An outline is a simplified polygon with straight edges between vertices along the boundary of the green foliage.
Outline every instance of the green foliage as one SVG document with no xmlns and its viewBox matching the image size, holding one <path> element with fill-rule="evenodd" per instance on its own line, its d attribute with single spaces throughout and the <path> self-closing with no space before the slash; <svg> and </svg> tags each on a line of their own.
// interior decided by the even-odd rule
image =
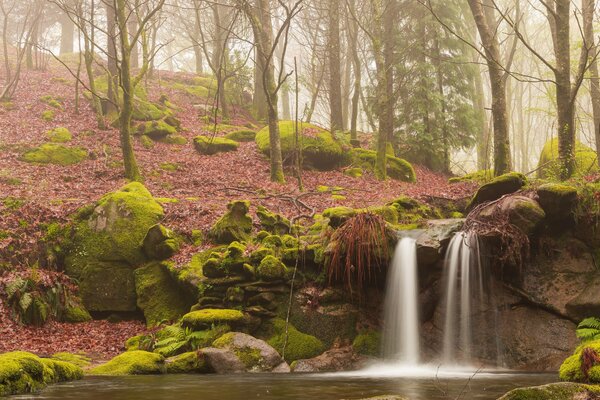
<svg viewBox="0 0 600 400">
<path fill-rule="evenodd" d="M 545 143 L 541 152 L 538 167 L 538 177 L 547 179 L 560 180 L 561 172 L 561 163 L 559 162 L 558 145 L 558 138 L 554 138 Z M 577 141 L 575 145 L 575 168 L 572 176 L 576 178 L 592 174 L 599 171 L 598 165 L 597 154 L 593 149 Z"/>
<path fill-rule="evenodd" d="M 239 143 L 235 141 L 229 139 L 217 137 L 198 136 L 194 138 L 194 146 L 197 151 L 201 154 L 208 155 L 213 155 L 218 153 L 225 152 L 235 151 L 239 147 Z"/>
<path fill-rule="evenodd" d="M 118 355 L 108 362 L 98 366 L 90 370 L 90 375 L 136 375 L 159 374 L 164 372 L 164 357 L 160 354 L 137 350 L 134 350 Z"/>
<path fill-rule="evenodd" d="M 335 168 L 347 159 L 341 145 L 331 133 L 315 125 L 307 123 L 299 123 L 299 133 L 302 149 L 302 155 L 304 164 L 321 170 L 327 170 Z M 295 121 L 279 121 L 282 155 L 285 161 L 292 162 L 295 149 Z M 255 140 L 259 150 L 268 157 L 270 154 L 270 144 L 269 129 L 267 125 L 256 134 Z"/>
<path fill-rule="evenodd" d="M 72 135 L 70 131 L 66 128 L 62 127 L 58 127 L 51 130 L 47 131 L 45 135 L 50 142 L 55 143 L 63 143 L 68 142 L 72 140 Z"/>
<path fill-rule="evenodd" d="M 233 325 L 241 323 L 244 319 L 244 315 L 240 310 L 226 309 L 201 309 L 203 310 L 193 311 L 183 316 L 181 322 L 183 327 L 188 327 L 197 330 L 207 329 L 217 324 L 224 324 Z"/>
<path fill-rule="evenodd" d="M 576 332 L 577 337 L 583 342 L 593 341 L 600 339 L 600 319 L 595 317 L 591 317 L 585 319 L 578 324 Z"/>
<path fill-rule="evenodd" d="M 79 163 L 87 158 L 87 152 L 85 149 L 78 147 L 67 147 L 57 144 L 47 143 L 26 152 L 21 156 L 21 160 L 29 163 L 52 164 L 67 166 Z"/>
<path fill-rule="evenodd" d="M 172 325 L 164 328 L 160 333 L 161 339 L 156 342 L 153 347 L 153 351 L 162 355 L 168 357 L 187 352 L 193 351 L 208 346 L 220 336 L 229 331 L 229 327 L 225 325 L 219 325 L 214 328 L 206 330 L 196 331 L 188 327 L 185 328 L 177 325 Z"/>
</svg>

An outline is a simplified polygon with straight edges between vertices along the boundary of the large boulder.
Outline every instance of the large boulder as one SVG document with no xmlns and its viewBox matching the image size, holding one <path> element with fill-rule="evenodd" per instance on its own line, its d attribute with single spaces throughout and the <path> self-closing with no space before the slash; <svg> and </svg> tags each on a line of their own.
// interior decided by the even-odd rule
<svg viewBox="0 0 600 400">
<path fill-rule="evenodd" d="M 21 155 L 20 160 L 28 163 L 43 164 L 52 164 L 64 166 L 78 164 L 87 158 L 88 153 L 84 148 L 78 147 L 69 147 L 54 143 L 47 143 L 29 150 Z"/>
<path fill-rule="evenodd" d="M 526 184 L 526 180 L 525 176 L 519 173 L 512 172 L 500 176 L 480 187 L 472 199 L 468 207 L 470 209 L 471 209 L 482 203 L 496 200 L 507 194 L 513 193 L 519 190 Z"/>
<path fill-rule="evenodd" d="M 117 312 L 131 312 L 136 310 L 136 289 L 133 269 L 127 264 L 120 262 L 103 262 L 93 261 L 87 263 L 79 275 L 79 283 L 80 293 L 83 303 L 87 310 L 94 312 L 114 311 Z"/>
<path fill-rule="evenodd" d="M 234 241 L 245 241 L 248 239 L 253 227 L 251 218 L 248 214 L 250 203 L 247 201 L 232 201 L 227 206 L 228 211 L 213 225 L 209 232 L 209 236 L 215 243 L 222 244 L 228 244 Z"/>
<path fill-rule="evenodd" d="M 245 372 L 282 372 L 287 369 L 289 373 L 289 367 L 286 368 L 286 363 L 276 350 L 265 342 L 247 334 L 238 332 L 229 332 L 213 342 L 213 347 L 230 351 L 237 357 L 243 366 Z"/>
<path fill-rule="evenodd" d="M 545 217 L 545 213 L 538 203 L 534 200 L 528 197 L 519 195 L 514 195 L 503 198 L 500 202 L 494 204 L 486 205 L 479 215 L 481 219 L 491 218 L 492 219 L 496 216 L 498 212 L 507 213 L 510 223 L 516 226 L 523 232 L 528 235 L 534 232 L 535 230 Z"/>
<path fill-rule="evenodd" d="M 302 154 L 304 164 L 311 167 L 322 170 L 331 170 L 343 163 L 345 156 L 342 146 L 330 132 L 309 123 L 299 123 L 299 133 L 302 146 Z M 280 121 L 279 126 L 281 142 L 281 149 L 284 160 L 293 161 L 292 156 L 295 150 L 295 121 Z M 270 154 L 270 145 L 269 128 L 267 125 L 256 134 L 255 140 L 259 150 L 268 157 Z"/>
<path fill-rule="evenodd" d="M 577 189 L 571 186 L 553 183 L 549 183 L 541 186 L 537 189 L 538 200 L 540 205 L 545 212 L 548 219 L 554 221 L 562 221 L 572 219 L 575 208 L 577 204 Z"/>
<path fill-rule="evenodd" d="M 364 368 L 369 360 L 367 357 L 357 354 L 350 345 L 345 347 L 332 349 L 314 358 L 295 361 L 292 366 L 293 372 L 313 373 L 324 372 L 329 372 L 352 371 Z"/>
<path fill-rule="evenodd" d="M 143 264 L 147 259 L 144 253 L 142 244 L 150 228 L 158 223 L 164 215 L 162 207 L 142 184 L 135 182 L 126 185 L 117 191 L 107 194 L 98 201 L 93 208 L 84 209 L 76 216 L 72 249 L 66 258 L 66 273 L 78 279 L 82 270 L 89 262 L 117 262 L 127 264 L 133 267 Z"/>
<path fill-rule="evenodd" d="M 136 269 L 134 273 L 137 298 L 137 305 L 144 313 L 148 326 L 153 326 L 165 321 L 174 321 L 179 319 L 183 315 L 188 312 L 192 304 L 189 304 L 165 265 L 158 262 Z"/>
<path fill-rule="evenodd" d="M 559 159 L 558 139 L 554 138 L 545 143 L 541 152 L 538 167 L 538 177 L 543 179 L 552 178 L 556 178 L 560 176 L 560 169 L 561 167 Z M 591 148 L 577 141 L 575 145 L 575 168 L 573 172 L 573 177 L 580 177 L 598 172 L 597 153 Z"/>
<path fill-rule="evenodd" d="M 386 168 L 387 176 L 393 179 L 408 182 L 416 182 L 416 174 L 411 164 L 406 160 L 387 154 L 387 164 Z M 353 164 L 358 165 L 363 168 L 368 170 L 373 171 L 375 167 L 377 156 L 376 151 L 359 148 L 352 148 L 350 154 Z"/>
</svg>

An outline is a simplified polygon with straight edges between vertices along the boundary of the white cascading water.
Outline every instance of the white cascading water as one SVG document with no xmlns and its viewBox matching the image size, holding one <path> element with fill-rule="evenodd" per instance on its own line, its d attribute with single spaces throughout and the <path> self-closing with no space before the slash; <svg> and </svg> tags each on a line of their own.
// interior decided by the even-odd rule
<svg viewBox="0 0 600 400">
<path fill-rule="evenodd" d="M 387 360 L 407 365 L 415 365 L 419 363 L 420 354 L 419 333 L 418 298 L 417 258 L 416 253 L 416 239 L 405 237 L 400 240 L 395 249 L 387 280 L 387 293 L 385 301 L 385 325 L 383 334 L 384 356 Z"/>
<path fill-rule="evenodd" d="M 481 305 L 484 300 L 483 283 L 484 279 L 479 256 L 479 241 L 475 235 L 458 231 L 452 239 L 446 253 L 444 276 L 444 281 L 446 285 L 445 299 L 445 315 L 443 345 L 443 364 L 448 365 L 468 365 L 472 360 L 473 336 L 473 314 Z"/>
</svg>

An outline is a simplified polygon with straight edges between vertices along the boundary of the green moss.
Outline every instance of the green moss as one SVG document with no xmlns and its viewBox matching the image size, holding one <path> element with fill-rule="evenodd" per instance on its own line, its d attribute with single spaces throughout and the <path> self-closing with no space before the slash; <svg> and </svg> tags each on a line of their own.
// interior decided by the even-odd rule
<svg viewBox="0 0 600 400">
<path fill-rule="evenodd" d="M 469 205 L 469 209 L 484 202 L 496 200 L 506 194 L 515 192 L 522 188 L 527 183 L 527 179 L 522 173 L 512 172 L 497 177 L 480 187 L 472 199 Z"/>
<path fill-rule="evenodd" d="M 349 168 L 344 170 L 344 174 L 351 177 L 355 178 L 359 178 L 363 176 L 363 172 L 362 168 Z"/>
<path fill-rule="evenodd" d="M 62 321 L 73 323 L 77 323 L 90 321 L 92 318 L 88 311 L 84 307 L 80 306 L 73 306 L 65 309 L 65 311 L 62 317 Z"/>
<path fill-rule="evenodd" d="M 149 137 L 145 136 L 141 136 L 140 138 L 140 142 L 144 148 L 149 149 L 153 148 L 154 146 L 154 142 Z"/>
<path fill-rule="evenodd" d="M 481 170 L 461 176 L 455 177 L 450 178 L 448 182 L 450 183 L 469 182 L 475 182 L 480 184 L 488 182 L 494 178 L 494 171 L 490 169 L 485 170 Z"/>
<path fill-rule="evenodd" d="M 108 362 L 90 370 L 90 375 L 136 375 L 159 374 L 164 373 L 164 357 L 159 354 L 138 350 L 134 350 L 118 355 Z"/>
<path fill-rule="evenodd" d="M 0 354 L 0 396 L 6 396 L 14 394 L 18 394 L 34 392 L 43 388 L 48 384 L 79 379 L 83 378 L 83 372 L 81 368 L 73 364 L 63 361 L 48 359 L 43 359 L 31 353 L 20 351 Z"/>
<path fill-rule="evenodd" d="M 53 354 L 51 358 L 55 360 L 66 362 L 77 366 L 81 368 L 85 368 L 91 364 L 91 359 L 83 354 L 77 354 L 65 352 L 60 352 Z"/>
<path fill-rule="evenodd" d="M 82 269 L 78 276 L 79 280 L 79 289 L 82 300 L 87 310 L 102 312 L 109 311 L 122 312 L 130 312 L 136 310 L 136 303 L 135 282 L 132 268 L 126 264 L 115 262 L 95 262 L 89 261 L 82 266 L 77 266 Z"/>
<path fill-rule="evenodd" d="M 168 259 L 174 255 L 179 251 L 179 241 L 173 231 L 160 224 L 157 224 L 149 228 L 146 235 L 143 240 L 143 250 L 148 259 L 153 260 L 164 260 Z M 168 200 L 163 202 L 172 203 L 172 200 Z M 155 199 L 158 202 L 162 199 Z"/>
<path fill-rule="evenodd" d="M 200 357 L 198 352 L 194 351 L 192 352 L 187 352 L 167 359 L 165 363 L 166 367 L 166 372 L 170 374 L 204 373 L 208 371 L 208 367 L 204 358 Z"/>
<path fill-rule="evenodd" d="M 209 328 L 215 324 L 230 324 L 234 325 L 242 322 L 244 318 L 244 314 L 240 310 L 226 309 L 202 309 L 204 310 L 193 311 L 183 316 L 181 322 L 184 327 L 189 327 L 196 330 L 200 330 Z"/>
<path fill-rule="evenodd" d="M 323 170 L 329 170 L 334 168 L 341 164 L 345 161 L 345 154 L 341 146 L 331 133 L 315 125 L 307 123 L 299 123 L 299 129 L 301 138 L 303 158 L 306 165 Z M 295 121 L 279 121 L 279 127 L 280 133 L 282 154 L 284 159 L 291 161 L 295 146 Z M 265 127 L 256 134 L 255 140 L 259 150 L 268 157 L 270 154 L 270 149 L 269 128 Z"/>
<path fill-rule="evenodd" d="M 175 135 L 177 132 L 176 128 L 168 124 L 163 120 L 156 121 L 150 121 L 142 123 L 137 127 L 137 134 L 147 136 L 156 141 L 160 140 L 171 135 Z"/>
<path fill-rule="evenodd" d="M 561 176 L 560 171 L 561 166 L 559 160 L 558 147 L 558 139 L 554 138 L 546 142 L 541 152 L 538 167 L 539 168 L 537 173 L 539 178 L 548 179 L 557 179 Z M 573 177 L 580 177 L 594 173 L 599 171 L 597 159 L 597 153 L 591 148 L 577 141 L 575 145 L 575 169 L 573 173 Z"/>
<path fill-rule="evenodd" d="M 56 98 L 50 95 L 45 95 L 40 98 L 40 101 L 54 108 L 61 110 L 63 109 L 63 105 L 62 104 L 64 100 L 60 98 Z"/>
<path fill-rule="evenodd" d="M 58 127 L 48 131 L 45 134 L 48 140 L 53 143 L 64 143 L 68 142 L 72 140 L 72 135 L 70 131 L 66 128 L 62 127 Z"/>
<path fill-rule="evenodd" d="M 270 235 L 265 237 L 262 241 L 262 245 L 267 248 L 271 249 L 276 250 L 279 248 L 283 247 L 283 242 L 282 238 L 278 235 L 273 234 L 275 235 Z"/>
<path fill-rule="evenodd" d="M 262 206 L 259 206 L 256 212 L 261 224 L 261 226 L 265 231 L 276 234 L 285 234 L 290 232 L 291 225 L 289 220 L 280 214 L 274 213 Z"/>
<path fill-rule="evenodd" d="M 229 139 L 217 137 L 198 136 L 194 138 L 194 146 L 197 151 L 202 154 L 207 155 L 213 155 L 218 153 L 225 152 L 235 151 L 239 147 L 239 143 L 235 141 Z"/>
<path fill-rule="evenodd" d="M 224 138 L 238 142 L 251 142 L 255 140 L 256 135 L 256 131 L 244 129 L 240 130 L 237 130 L 230 132 L 224 136 L 226 137 Z"/>
<path fill-rule="evenodd" d="M 498 400 L 565 400 L 588 399 L 596 398 L 596 395 L 600 392 L 600 388 L 594 386 L 569 383 L 553 383 L 551 384 L 534 387 L 519 388 L 512 390 Z"/>
<path fill-rule="evenodd" d="M 142 184 L 135 182 L 126 185 L 117 191 L 105 195 L 93 206 L 89 208 L 87 212 L 80 215 L 74 226 L 73 249 L 66 258 L 66 270 L 68 274 L 77 277 L 88 261 L 124 262 L 132 266 L 140 265 L 146 261 L 146 257 L 143 251 L 142 244 L 150 228 L 158 223 L 163 217 L 163 209 Z"/>
<path fill-rule="evenodd" d="M 29 163 L 52 164 L 67 166 L 79 163 L 87 158 L 87 152 L 85 149 L 78 147 L 67 147 L 57 144 L 47 143 L 26 152 L 20 157 L 21 160 Z"/>
<path fill-rule="evenodd" d="M 368 212 L 378 215 L 384 218 L 385 221 L 392 224 L 398 224 L 398 213 L 397 208 L 392 205 L 390 206 L 385 206 L 371 207 L 367 208 Z"/>
<path fill-rule="evenodd" d="M 49 122 L 53 121 L 55 117 L 55 113 L 54 110 L 46 110 L 41 113 L 41 117 L 44 121 Z"/>
<path fill-rule="evenodd" d="M 280 280 L 285 278 L 287 274 L 287 268 L 284 263 L 274 256 L 268 255 L 261 262 L 256 271 L 259 278 L 268 281 Z"/>
<path fill-rule="evenodd" d="M 380 355 L 381 341 L 381 336 L 380 332 L 374 331 L 368 331 L 358 335 L 354 340 L 352 345 L 355 351 L 360 354 L 376 357 Z"/>
<path fill-rule="evenodd" d="M 329 208 L 323 211 L 323 217 L 329 219 L 329 225 L 335 228 L 340 226 L 347 220 L 352 217 L 356 215 L 356 210 L 348 207 L 332 207 L 334 208 Z"/>
<path fill-rule="evenodd" d="M 405 160 L 388 155 L 387 158 L 387 175 L 393 179 L 408 182 L 416 182 L 416 174 L 411 164 Z M 350 150 L 350 155 L 354 164 L 373 172 L 377 156 L 376 151 L 358 148 L 354 148 Z"/>
<path fill-rule="evenodd" d="M 165 162 L 160 164 L 160 169 L 170 172 L 175 172 L 179 170 L 180 168 L 180 164 L 176 163 L 169 162 Z"/>
<path fill-rule="evenodd" d="M 250 260 L 253 264 L 258 265 L 265 257 L 270 255 L 274 257 L 275 253 L 273 249 L 268 247 L 261 246 L 252 251 L 250 255 Z"/>
<path fill-rule="evenodd" d="M 249 201 L 241 201 L 240 200 L 231 202 L 227 205 L 228 210 L 213 226 L 209 232 L 209 237 L 215 242 L 221 244 L 226 244 L 235 241 L 244 241 L 248 240 L 252 229 L 252 219 L 248 214 L 250 203 Z"/>
<path fill-rule="evenodd" d="M 153 326 L 165 321 L 173 321 L 177 320 L 189 310 L 191 305 L 187 302 L 180 289 L 169 273 L 165 265 L 161 263 L 153 263 L 143 267 L 136 269 L 134 273 L 137 298 L 137 305 L 143 312 L 148 326 Z"/>
<path fill-rule="evenodd" d="M 288 327 L 287 344 L 285 348 L 285 360 L 290 363 L 296 360 L 313 358 L 321 354 L 326 349 L 324 344 L 320 340 L 313 336 L 298 331 L 293 325 L 289 324 Z M 285 320 L 277 318 L 267 322 L 263 328 L 267 336 L 267 343 L 277 350 L 280 354 L 284 353 L 284 346 L 286 342 L 286 335 Z"/>
<path fill-rule="evenodd" d="M 176 145 L 183 145 L 187 144 L 187 140 L 184 136 L 177 134 L 172 134 L 158 140 L 159 142 L 167 144 Z"/>
</svg>

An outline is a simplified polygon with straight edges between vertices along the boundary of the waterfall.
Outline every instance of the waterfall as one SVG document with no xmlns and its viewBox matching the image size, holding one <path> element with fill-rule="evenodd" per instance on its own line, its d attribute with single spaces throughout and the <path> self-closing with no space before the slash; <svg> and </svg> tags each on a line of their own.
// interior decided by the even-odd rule
<svg viewBox="0 0 600 400">
<path fill-rule="evenodd" d="M 385 305 L 385 325 L 383 335 L 383 342 L 384 358 L 403 364 L 415 365 L 419 363 L 420 346 L 419 341 L 418 292 L 416 245 L 416 239 L 406 237 L 401 239 L 396 247 L 390 268 L 387 283 Z"/>
<path fill-rule="evenodd" d="M 445 314 L 443 338 L 443 361 L 445 365 L 470 364 L 473 356 L 473 322 L 475 313 L 485 309 L 485 304 L 488 298 L 484 290 L 485 276 L 480 257 L 478 236 L 463 232 L 459 232 L 454 235 L 447 250 L 444 266 L 444 281 L 446 286 L 445 295 Z"/>
</svg>

